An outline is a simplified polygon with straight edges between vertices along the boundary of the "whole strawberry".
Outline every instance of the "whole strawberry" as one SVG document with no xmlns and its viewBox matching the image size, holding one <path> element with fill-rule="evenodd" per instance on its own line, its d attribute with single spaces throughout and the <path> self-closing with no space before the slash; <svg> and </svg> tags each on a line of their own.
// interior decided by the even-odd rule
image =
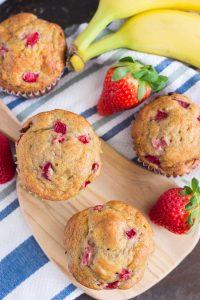
<svg viewBox="0 0 200 300">
<path fill-rule="evenodd" d="M 9 181 L 14 177 L 15 173 L 15 166 L 14 164 L 10 146 L 9 141 L 4 135 L 0 133 L 0 185 Z"/>
<path fill-rule="evenodd" d="M 173 188 L 168 190 L 162 194 L 156 203 L 151 209 L 149 213 L 149 216 L 152 221 L 157 224 L 164 227 L 170 231 L 177 234 L 183 234 L 188 233 L 191 229 L 195 229 L 198 225 L 200 220 L 200 190 L 199 183 L 197 179 L 193 178 L 190 186 L 186 186 L 183 188 Z"/>
<path fill-rule="evenodd" d="M 148 65 L 144 65 L 137 61 L 135 61 L 130 57 L 126 57 L 121 59 L 118 63 L 114 64 L 107 72 L 104 82 L 103 90 L 100 97 L 97 107 L 98 113 L 104 116 L 112 114 L 116 112 L 126 110 L 136 106 L 149 97 L 152 91 L 157 92 L 164 88 L 168 78 L 164 76 L 158 74 L 152 66 Z"/>
</svg>

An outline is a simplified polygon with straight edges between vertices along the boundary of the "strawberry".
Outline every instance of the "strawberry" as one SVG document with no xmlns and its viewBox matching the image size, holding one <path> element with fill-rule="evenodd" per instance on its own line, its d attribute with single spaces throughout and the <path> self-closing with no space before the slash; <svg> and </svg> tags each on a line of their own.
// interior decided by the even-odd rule
<svg viewBox="0 0 200 300">
<path fill-rule="evenodd" d="M 14 164 L 10 146 L 9 141 L 4 135 L 0 133 L 0 185 L 9 181 L 14 177 L 15 173 L 15 166 Z"/>
<path fill-rule="evenodd" d="M 106 206 L 102 205 L 99 205 L 101 204 L 95 206 L 91 209 L 94 211 L 95 211 L 99 212 L 103 210 L 102 209 Z"/>
<path fill-rule="evenodd" d="M 93 248 L 92 247 L 88 245 L 84 250 L 83 256 L 82 257 L 81 264 L 84 266 L 88 266 L 90 263 L 92 255 Z"/>
<path fill-rule="evenodd" d="M 197 179 L 193 178 L 190 186 L 186 186 L 183 188 L 173 188 L 168 190 L 162 194 L 156 203 L 151 209 L 149 213 L 150 219 L 156 224 L 164 227 L 170 231 L 177 234 L 183 234 L 188 233 L 191 229 L 195 229 L 198 225 L 200 220 L 200 190 L 199 183 Z"/>
<path fill-rule="evenodd" d="M 122 269 L 121 272 L 117 273 L 119 277 L 120 280 L 123 281 L 130 279 L 131 275 L 132 277 L 132 272 L 127 269 Z"/>
<path fill-rule="evenodd" d="M 33 47 L 39 40 L 39 33 L 37 32 L 33 32 L 29 34 L 25 37 L 26 39 L 26 47 L 31 46 L 29 47 Z"/>
<path fill-rule="evenodd" d="M 88 180 L 84 182 L 81 187 L 82 189 L 88 186 L 91 182 Z"/>
<path fill-rule="evenodd" d="M 104 287 L 104 289 L 109 289 L 107 290 L 113 289 L 117 289 L 119 287 L 120 283 L 119 281 L 114 281 L 116 282 L 107 283 Z"/>
<path fill-rule="evenodd" d="M 42 166 L 40 166 L 40 167 L 42 171 L 42 176 L 46 179 L 50 181 L 51 181 L 52 177 L 54 172 L 52 163 L 51 162 L 47 162 Z"/>
<path fill-rule="evenodd" d="M 78 137 L 78 139 L 81 143 L 86 144 L 88 144 L 90 141 L 90 137 L 87 135 L 82 135 Z"/>
<path fill-rule="evenodd" d="M 96 163 L 96 162 L 92 164 L 92 171 L 96 172 L 99 168 L 99 163 Z"/>
<path fill-rule="evenodd" d="M 136 235 L 136 231 L 134 229 L 130 229 L 125 232 L 127 239 L 129 239 L 129 240 L 135 237 Z"/>
<path fill-rule="evenodd" d="M 64 135 L 65 135 L 67 131 L 67 127 L 63 122 L 59 121 L 58 121 L 55 123 L 53 128 L 56 133 L 60 133 Z"/>
<path fill-rule="evenodd" d="M 179 104 L 181 106 L 186 109 L 190 106 L 190 103 L 185 102 L 181 100 L 176 100 Z"/>
<path fill-rule="evenodd" d="M 0 46 L 0 58 L 1 56 L 4 57 L 8 51 L 8 49 L 4 46 Z"/>
<path fill-rule="evenodd" d="M 121 59 L 118 63 L 114 64 L 107 72 L 104 82 L 104 86 L 97 106 L 98 113 L 101 115 L 106 116 L 116 112 L 126 110 L 132 108 L 136 106 L 149 97 L 152 91 L 157 92 L 164 88 L 168 78 L 164 76 L 159 75 L 153 67 L 149 65 L 144 65 L 139 62 L 132 59 L 132 57 L 126 57 Z"/>
<path fill-rule="evenodd" d="M 22 76 L 23 81 L 27 82 L 28 83 L 33 83 L 37 81 L 39 74 L 32 72 L 25 72 Z"/>
</svg>

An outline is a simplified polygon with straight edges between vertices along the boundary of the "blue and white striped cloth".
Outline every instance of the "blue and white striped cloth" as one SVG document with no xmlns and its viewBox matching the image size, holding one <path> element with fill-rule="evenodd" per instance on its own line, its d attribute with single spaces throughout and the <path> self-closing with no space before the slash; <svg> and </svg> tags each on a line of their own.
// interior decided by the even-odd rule
<svg viewBox="0 0 200 300">
<path fill-rule="evenodd" d="M 118 59 L 124 56 L 130 55 L 144 63 L 153 64 L 158 72 L 169 77 L 169 82 L 162 94 L 172 91 L 185 94 L 196 102 L 200 104 L 200 76 L 199 72 L 179 62 L 169 59 L 152 55 L 143 54 L 132 51 L 128 51 L 124 49 L 120 49 L 105 54 L 98 58 L 87 63 L 86 68 L 83 72 L 79 74 L 66 72 L 63 76 L 57 87 L 49 94 L 39 99 L 25 100 L 4 94 L 0 94 L 0 98 L 4 101 L 21 122 L 25 121 L 28 117 L 43 111 L 60 108 L 78 113 L 85 117 L 93 126 L 99 136 L 101 137 L 130 160 L 137 161 L 132 148 L 132 142 L 130 136 L 130 127 L 135 113 L 140 107 L 136 108 L 104 118 L 100 116 L 96 113 L 96 104 L 101 91 L 105 73 L 109 66 Z M 0 299 L 6 298 L 8 300 L 48 300 L 75 299 L 83 292 L 70 283 L 68 279 L 53 263 L 49 261 L 36 242 L 25 222 L 20 210 L 15 189 L 15 179 L 7 184 L 0 186 Z M 183 177 L 187 180 L 194 176 L 198 178 L 200 174 L 200 168 L 198 168 L 189 175 Z M 181 178 L 177 178 L 176 183 L 182 184 Z"/>
</svg>

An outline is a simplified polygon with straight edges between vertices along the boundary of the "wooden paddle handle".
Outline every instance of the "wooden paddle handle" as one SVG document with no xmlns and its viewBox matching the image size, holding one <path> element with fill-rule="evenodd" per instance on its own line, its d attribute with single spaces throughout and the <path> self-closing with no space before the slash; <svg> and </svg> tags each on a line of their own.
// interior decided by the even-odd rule
<svg viewBox="0 0 200 300">
<path fill-rule="evenodd" d="M 20 133 L 19 131 L 21 127 L 20 123 L 17 119 L 3 102 L 3 101 L 0 100 L 0 131 L 4 134 L 10 139 L 14 141 L 17 141 L 20 135 Z"/>
</svg>

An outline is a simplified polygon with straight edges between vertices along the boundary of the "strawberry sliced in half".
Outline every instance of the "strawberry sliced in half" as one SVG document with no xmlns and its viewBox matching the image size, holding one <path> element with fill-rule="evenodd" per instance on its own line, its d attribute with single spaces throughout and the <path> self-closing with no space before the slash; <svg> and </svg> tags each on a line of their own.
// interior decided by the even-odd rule
<svg viewBox="0 0 200 300">
<path fill-rule="evenodd" d="M 105 116 L 110 115 L 113 113 L 129 109 L 134 107 L 139 104 L 150 96 L 151 92 L 157 92 L 164 88 L 168 78 L 164 76 L 158 74 L 156 70 L 152 66 L 146 65 L 132 59 L 132 57 L 126 57 L 121 59 L 118 63 L 114 64 L 107 72 L 105 78 L 102 92 L 97 106 L 97 110 L 99 114 Z"/>
</svg>

